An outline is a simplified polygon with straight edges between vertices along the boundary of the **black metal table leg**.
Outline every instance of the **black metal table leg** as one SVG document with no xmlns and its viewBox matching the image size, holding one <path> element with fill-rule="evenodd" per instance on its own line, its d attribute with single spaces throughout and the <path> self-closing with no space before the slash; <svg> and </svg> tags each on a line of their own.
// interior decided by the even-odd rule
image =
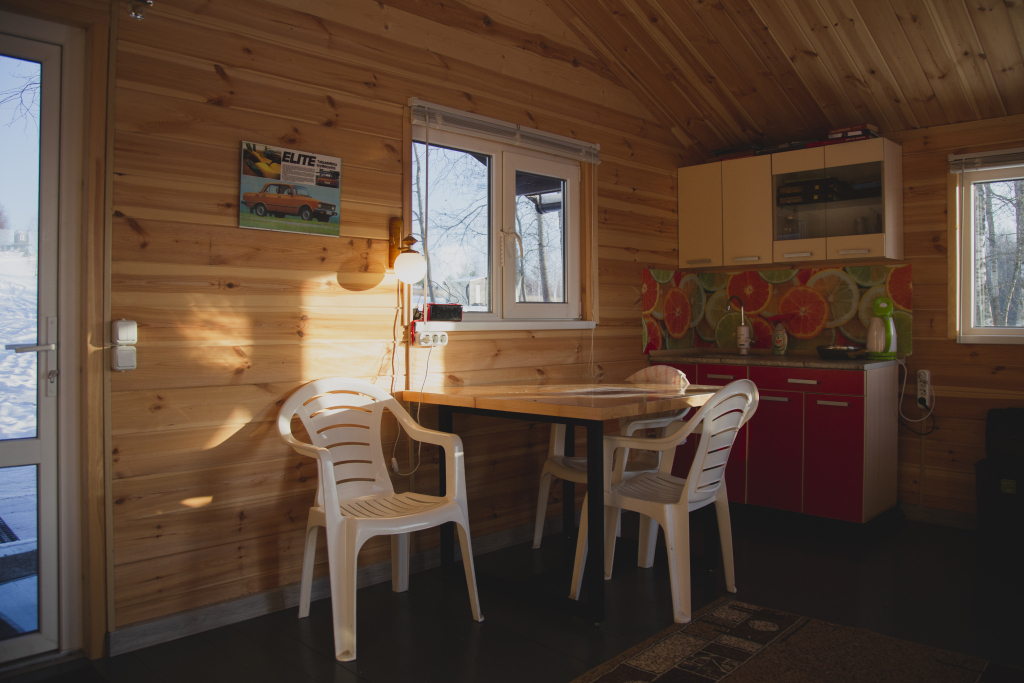
<svg viewBox="0 0 1024 683">
<path fill-rule="evenodd" d="M 587 511 L 589 520 L 588 529 L 588 560 L 592 570 L 584 574 L 587 590 L 587 604 L 585 608 L 588 617 L 595 622 L 603 621 L 605 616 L 604 575 L 603 567 L 605 550 L 604 500 L 603 425 L 602 421 L 587 421 L 587 474 L 588 506 Z"/>
<path fill-rule="evenodd" d="M 574 548 L 575 514 L 575 484 L 568 480 L 563 480 L 562 519 L 562 532 L 565 548 Z M 564 457 L 571 458 L 575 456 L 575 425 L 569 423 L 565 426 L 564 445 Z M 571 576 L 572 559 L 566 563 Z"/>
<path fill-rule="evenodd" d="M 445 523 L 440 526 L 440 559 L 442 570 L 445 574 L 450 574 L 454 565 L 454 523 Z M 444 432 L 453 434 L 453 414 L 450 406 L 438 405 L 438 430 Z M 439 490 L 439 496 L 443 497 L 447 494 L 446 477 L 446 459 L 454 456 L 450 453 L 439 452 L 439 470 L 438 474 Z"/>
</svg>

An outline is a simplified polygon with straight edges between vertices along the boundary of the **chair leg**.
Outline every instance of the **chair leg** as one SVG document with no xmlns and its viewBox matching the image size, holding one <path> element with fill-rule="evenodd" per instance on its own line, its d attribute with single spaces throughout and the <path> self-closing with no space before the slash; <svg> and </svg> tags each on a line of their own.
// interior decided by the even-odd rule
<svg viewBox="0 0 1024 683">
<path fill-rule="evenodd" d="M 588 547 L 587 541 L 588 533 L 588 493 L 584 499 L 579 528 L 572 580 L 570 588 L 570 599 L 578 600 L 581 587 L 584 567 L 586 562 Z"/>
<path fill-rule="evenodd" d="M 391 535 L 392 586 L 393 592 L 399 593 L 408 591 L 409 575 L 409 561 L 410 533 Z"/>
<path fill-rule="evenodd" d="M 638 558 L 638 566 L 642 568 L 653 568 L 659 527 L 657 521 L 646 515 L 640 515 L 640 522 Z"/>
<path fill-rule="evenodd" d="M 309 614 L 311 595 L 311 586 L 314 572 L 318 525 L 308 523 L 307 527 L 300 589 L 299 608 L 299 618 L 306 618 Z"/>
<path fill-rule="evenodd" d="M 541 543 L 549 498 L 550 489 L 553 477 L 549 472 L 544 472 L 541 478 L 538 499 L 533 542 L 533 549 L 540 548 Z"/>
<path fill-rule="evenodd" d="M 616 520 L 621 519 L 621 508 L 605 506 L 605 546 L 604 569 L 604 579 L 609 581 L 612 577 L 616 539 L 618 535 L 616 527 Z"/>
<path fill-rule="evenodd" d="M 615 534 L 616 538 L 621 537 L 621 509 L 617 509 L 619 510 L 616 517 L 615 526 Z"/>
<path fill-rule="evenodd" d="M 481 612 L 479 604 L 479 599 L 475 575 L 474 561 L 473 556 L 470 535 L 468 529 L 459 523 L 455 523 L 458 531 L 461 551 L 473 618 L 476 622 L 482 622 L 484 618 Z"/>
<path fill-rule="evenodd" d="M 337 661 L 352 661 L 356 659 L 356 611 L 357 557 L 358 551 L 354 529 L 343 522 L 337 533 L 337 537 L 328 543 L 335 650 Z"/>
<path fill-rule="evenodd" d="M 669 514 L 664 525 L 668 554 L 674 617 L 675 623 L 690 623 L 692 613 L 691 604 L 689 533 L 688 511 L 685 503 L 669 507 Z"/>
<path fill-rule="evenodd" d="M 728 592 L 736 593 L 734 564 L 730 514 L 729 505 L 724 480 L 716 493 L 715 507 L 718 524 L 722 552 L 726 586 Z"/>
</svg>

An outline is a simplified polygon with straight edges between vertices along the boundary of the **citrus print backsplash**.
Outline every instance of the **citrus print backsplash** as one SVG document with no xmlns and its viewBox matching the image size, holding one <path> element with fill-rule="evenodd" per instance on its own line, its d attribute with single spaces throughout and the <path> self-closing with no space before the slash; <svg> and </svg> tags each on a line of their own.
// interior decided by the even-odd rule
<svg viewBox="0 0 1024 683">
<path fill-rule="evenodd" d="M 843 345 L 864 347 L 874 299 L 887 295 L 895 304 L 894 317 L 899 354 L 912 353 L 912 273 L 910 265 L 890 266 L 876 265 L 820 269 L 810 268 L 716 273 L 646 269 L 642 271 L 641 297 L 644 352 L 663 349 L 735 348 L 740 316 L 738 307 L 729 308 L 729 301 L 734 295 L 743 302 L 751 334 L 751 349 L 770 349 L 775 323 L 769 320 L 776 316 L 790 316 L 783 322 L 789 334 L 789 351 L 813 353 L 819 345 Z"/>
</svg>

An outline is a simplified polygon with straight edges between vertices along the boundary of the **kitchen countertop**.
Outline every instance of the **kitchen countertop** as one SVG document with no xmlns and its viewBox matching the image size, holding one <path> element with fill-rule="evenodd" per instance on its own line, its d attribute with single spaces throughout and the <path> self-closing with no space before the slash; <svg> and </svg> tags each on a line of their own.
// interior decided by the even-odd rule
<svg viewBox="0 0 1024 683">
<path fill-rule="evenodd" d="M 649 354 L 650 362 L 717 364 L 753 366 L 866 371 L 897 365 L 897 360 L 870 360 L 866 359 L 846 360 L 825 360 L 816 355 L 792 355 L 780 356 L 759 354 L 741 355 L 735 352 L 725 353 L 663 351 Z"/>
</svg>

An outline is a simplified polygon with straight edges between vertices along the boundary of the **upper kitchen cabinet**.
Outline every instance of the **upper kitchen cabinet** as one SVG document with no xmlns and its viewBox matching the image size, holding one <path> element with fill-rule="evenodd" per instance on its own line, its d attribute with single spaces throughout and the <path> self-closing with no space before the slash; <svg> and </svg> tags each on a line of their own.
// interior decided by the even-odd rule
<svg viewBox="0 0 1024 683">
<path fill-rule="evenodd" d="M 723 204 L 722 161 L 678 169 L 679 223 L 679 259 L 681 268 L 697 268 L 723 266 Z"/>
<path fill-rule="evenodd" d="M 680 168 L 678 172 L 679 214 L 679 263 L 681 268 L 698 268 L 722 266 L 741 266 L 772 262 L 771 215 L 771 159 L 766 155 Z"/>
<path fill-rule="evenodd" d="M 723 239 L 723 255 L 724 265 L 746 266 L 769 263 L 773 260 L 771 200 L 772 193 L 771 158 L 767 155 L 722 161 Z"/>
<path fill-rule="evenodd" d="M 799 150 L 771 155 L 773 210 L 773 253 L 775 262 L 802 262 L 827 259 L 902 258 L 902 151 L 899 145 L 883 138 Z"/>
</svg>

